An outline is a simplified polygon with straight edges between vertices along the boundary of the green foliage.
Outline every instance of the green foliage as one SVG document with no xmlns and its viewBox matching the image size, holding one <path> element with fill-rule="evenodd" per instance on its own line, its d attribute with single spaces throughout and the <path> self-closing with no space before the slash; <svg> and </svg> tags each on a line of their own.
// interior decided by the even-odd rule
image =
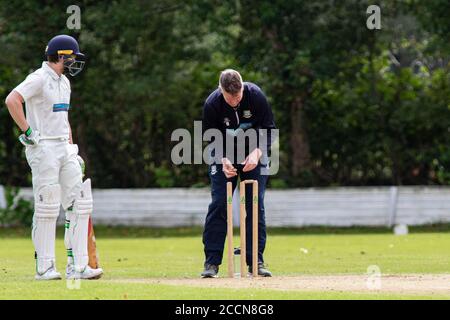
<svg viewBox="0 0 450 320">
<path fill-rule="evenodd" d="M 172 172 L 168 169 L 164 167 L 159 167 L 161 168 L 157 168 L 154 170 L 156 183 L 159 187 L 166 188 L 173 187 L 175 179 L 173 177 Z"/>
<path fill-rule="evenodd" d="M 230 67 L 240 70 L 245 80 L 256 82 L 266 93 L 272 105 L 280 132 L 280 173 L 272 183 L 274 187 L 345 185 L 416 184 L 450 184 L 449 126 L 449 58 L 448 33 L 450 21 L 446 16 L 448 0 L 381 1 L 382 30 L 372 32 L 366 28 L 366 8 L 372 1 L 334 1 L 274 0 L 224 2 L 199 0 L 179 1 L 80 1 L 83 28 L 75 32 L 66 29 L 66 9 L 73 1 L 44 2 L 11 0 L 0 6 L 0 102 L 31 71 L 39 67 L 46 42 L 55 34 L 68 33 L 76 36 L 88 58 L 85 70 L 72 80 L 72 110 L 70 114 L 74 139 L 87 166 L 87 176 L 92 178 L 96 187 L 163 187 L 208 185 L 205 165 L 170 165 L 171 134 L 174 129 L 186 128 L 192 132 L 194 120 L 200 120 L 204 100 L 216 86 L 219 70 Z M 19 132 L 5 108 L 0 108 L 0 180 L 7 185 L 30 185 L 30 173 L 17 137 Z"/>
<path fill-rule="evenodd" d="M 286 181 L 282 179 L 276 178 L 272 178 L 274 179 L 269 179 L 269 187 L 275 189 L 284 189 L 288 187 L 288 185 Z"/>
<path fill-rule="evenodd" d="M 386 53 L 372 61 L 379 72 L 375 75 L 378 80 L 375 85 L 375 97 L 371 97 L 370 79 L 372 75 L 368 68 L 362 68 L 351 82 L 339 78 L 316 82 L 313 91 L 315 106 L 308 109 L 309 124 L 308 128 L 311 135 L 312 152 L 315 158 L 320 159 L 318 165 L 329 172 L 335 172 L 329 180 L 342 184 L 418 184 L 449 183 L 448 179 L 444 182 L 442 173 L 450 164 L 446 155 L 450 138 L 448 134 L 448 124 L 450 113 L 444 95 L 450 84 L 448 74 L 440 70 L 430 73 L 414 73 L 411 68 L 403 68 L 395 72 L 390 72 L 390 63 Z M 436 170 L 441 172 L 438 181 Z"/>
<path fill-rule="evenodd" d="M 26 200 L 19 196 L 19 188 L 15 187 L 5 187 L 5 192 L 6 208 L 0 208 L 0 226 L 30 226 L 32 222 L 33 212 L 33 205 L 31 201 Z"/>
</svg>

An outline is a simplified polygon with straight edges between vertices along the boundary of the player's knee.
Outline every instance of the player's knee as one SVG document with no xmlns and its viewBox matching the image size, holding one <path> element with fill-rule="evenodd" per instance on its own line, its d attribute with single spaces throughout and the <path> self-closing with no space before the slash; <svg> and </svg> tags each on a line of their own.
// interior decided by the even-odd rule
<svg viewBox="0 0 450 320">
<path fill-rule="evenodd" d="M 60 201 L 61 195 L 61 189 L 59 184 L 51 184 L 40 187 L 35 194 L 35 217 L 44 219 L 47 218 L 56 219 L 59 214 Z"/>
<path fill-rule="evenodd" d="M 93 202 L 91 186 L 91 181 L 92 180 L 88 179 L 82 183 L 80 188 L 78 192 L 77 193 L 74 205 L 74 212 L 78 215 L 82 216 L 86 216 L 91 214 L 93 210 Z"/>
</svg>

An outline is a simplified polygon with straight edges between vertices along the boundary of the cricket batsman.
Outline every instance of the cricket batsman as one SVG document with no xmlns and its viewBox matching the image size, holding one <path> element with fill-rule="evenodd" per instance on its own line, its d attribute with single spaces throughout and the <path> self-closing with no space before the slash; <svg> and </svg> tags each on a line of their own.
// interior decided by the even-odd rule
<svg viewBox="0 0 450 320">
<path fill-rule="evenodd" d="M 258 203 L 258 275 L 268 277 L 273 276 L 265 265 L 263 257 L 266 241 L 266 234 L 264 196 L 268 175 L 263 173 L 263 166 L 268 169 L 268 163 L 260 162 L 262 156 L 267 157 L 272 141 L 270 136 L 264 144 L 258 143 L 253 149 L 250 144 L 245 144 L 245 150 L 243 159 L 239 161 L 236 150 L 241 146 L 233 136 L 235 150 L 234 155 L 222 152 L 223 157 L 219 160 L 217 153 L 210 156 L 217 159 L 209 167 L 209 175 L 211 183 L 211 191 L 212 201 L 209 205 L 203 232 L 203 240 L 205 257 L 204 270 L 201 275 L 204 278 L 217 277 L 219 266 L 222 261 L 224 245 L 227 230 L 226 197 L 226 182 L 232 182 L 233 190 L 237 187 L 238 176 L 242 180 L 257 180 L 259 186 Z M 212 92 L 206 100 L 203 110 L 203 130 L 214 129 L 220 131 L 225 143 L 229 134 L 233 135 L 240 131 L 255 130 L 260 138 L 265 130 L 269 137 L 271 130 L 276 128 L 271 108 L 262 90 L 256 85 L 250 82 L 243 82 L 240 73 L 230 68 L 221 72 L 219 80 L 219 88 Z M 246 220 L 246 244 L 247 248 L 252 248 L 252 215 L 248 214 Z M 246 209 L 250 213 L 252 209 L 252 201 L 251 190 L 247 189 L 247 197 Z M 252 251 L 247 249 L 246 258 L 250 273 L 252 270 Z M 222 151 L 226 150 L 228 146 L 224 145 Z"/>
<path fill-rule="evenodd" d="M 55 238 L 56 224 L 61 204 L 65 212 L 66 220 L 65 244 L 68 255 L 66 279 L 85 279 L 98 278 L 104 271 L 100 268 L 91 268 L 88 264 L 88 226 L 93 204 L 90 178 L 82 182 L 82 171 L 78 155 L 78 146 L 73 143 L 68 114 L 70 107 L 71 86 L 65 72 L 75 77 L 84 67 L 84 55 L 80 52 L 78 43 L 73 37 L 66 35 L 58 35 L 50 40 L 45 51 L 47 61 L 42 62 L 42 67 L 32 73 L 9 94 L 5 102 L 11 116 L 23 132 L 19 137 L 19 141 L 25 146 L 26 159 L 31 169 L 34 198 L 34 210 L 32 230 L 32 240 L 35 248 L 36 270 L 35 280 L 48 280 L 61 279 L 61 274 L 56 270 L 55 257 Z M 22 103 L 25 103 L 26 118 L 23 109 Z"/>
</svg>

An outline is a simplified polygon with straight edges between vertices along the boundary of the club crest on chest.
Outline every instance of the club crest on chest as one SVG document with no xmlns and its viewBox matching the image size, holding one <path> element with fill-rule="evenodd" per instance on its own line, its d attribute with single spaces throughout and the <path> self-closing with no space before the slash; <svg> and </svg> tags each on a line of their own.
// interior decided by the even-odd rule
<svg viewBox="0 0 450 320">
<path fill-rule="evenodd" d="M 244 110 L 243 113 L 243 117 L 247 119 L 250 118 L 251 118 L 252 114 L 250 110 Z"/>
</svg>

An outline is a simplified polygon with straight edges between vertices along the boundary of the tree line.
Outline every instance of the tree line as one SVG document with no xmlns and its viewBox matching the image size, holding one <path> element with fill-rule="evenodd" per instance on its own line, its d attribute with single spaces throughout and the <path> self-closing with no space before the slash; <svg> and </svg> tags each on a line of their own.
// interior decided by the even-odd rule
<svg viewBox="0 0 450 320">
<path fill-rule="evenodd" d="M 178 128 L 193 130 L 193 120 L 200 120 L 204 100 L 217 86 L 219 71 L 229 67 L 240 70 L 245 80 L 257 83 L 269 98 L 280 133 L 280 172 L 269 180 L 272 187 L 294 187 L 352 185 L 446 185 L 450 183 L 450 105 L 449 46 L 450 22 L 445 13 L 450 11 L 450 2 L 443 0 L 381 1 L 381 30 L 369 30 L 366 25 L 368 1 L 240 0 L 230 2 L 197 0 L 179 1 L 81 1 L 81 30 L 68 30 L 66 26 L 68 1 L 21 1 L 11 0 L 0 7 L 0 101 L 30 72 L 40 66 L 46 44 L 51 37 L 60 33 L 71 34 L 79 40 L 81 50 L 88 55 L 85 70 L 72 80 L 72 97 L 70 117 L 74 138 L 87 165 L 87 172 L 96 187 L 180 187 L 203 186 L 208 184 L 206 165 L 172 165 L 170 157 L 172 131 Z M 20 186 L 30 185 L 31 177 L 18 136 L 19 132 L 4 106 L 0 108 L 0 184 Z"/>
</svg>

